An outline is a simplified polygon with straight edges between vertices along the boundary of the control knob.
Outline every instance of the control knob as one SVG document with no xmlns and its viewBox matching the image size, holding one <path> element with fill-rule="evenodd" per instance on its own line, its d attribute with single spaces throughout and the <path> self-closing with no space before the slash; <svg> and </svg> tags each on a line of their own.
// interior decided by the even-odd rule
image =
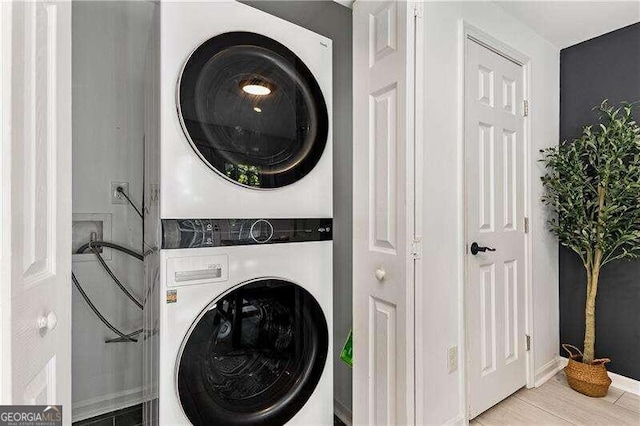
<svg viewBox="0 0 640 426">
<path fill-rule="evenodd" d="M 261 219 L 254 222 L 251 227 L 250 231 L 250 235 L 253 240 L 258 243 L 266 243 L 272 238 L 273 234 L 273 227 L 269 221 Z"/>
</svg>

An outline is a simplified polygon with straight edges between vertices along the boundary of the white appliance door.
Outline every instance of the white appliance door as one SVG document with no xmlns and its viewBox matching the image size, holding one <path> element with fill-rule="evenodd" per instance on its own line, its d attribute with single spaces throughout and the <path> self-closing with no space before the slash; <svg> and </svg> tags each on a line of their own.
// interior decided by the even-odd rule
<svg viewBox="0 0 640 426">
<path fill-rule="evenodd" d="M 2 149 L 3 156 L 2 191 L 3 203 L 11 208 L 3 210 L 3 251 L 2 324 L 4 401 L 13 404 L 63 405 L 63 422 L 71 425 L 71 109 L 71 2 L 38 1 L 2 3 L 3 83 L 3 107 L 4 135 Z M 9 78 L 10 71 L 10 93 L 6 91 Z M 11 56 L 5 54 L 7 47 L 11 49 Z"/>
<path fill-rule="evenodd" d="M 353 423 L 372 425 L 411 424 L 414 418 L 413 345 L 413 259 L 410 253 L 413 233 L 413 76 L 414 10 L 411 3 L 390 1 L 382 2 L 357 2 L 354 6 L 354 184 L 353 324 L 354 361 L 353 372 Z"/>
<path fill-rule="evenodd" d="M 466 146 L 466 227 L 468 247 L 467 259 L 466 306 L 468 344 L 469 416 L 471 419 L 526 385 L 525 286 L 524 179 L 523 67 L 471 40 L 466 40 L 465 142 Z M 474 250 L 473 242 L 479 246 Z"/>
<path fill-rule="evenodd" d="M 304 287 L 283 279 L 273 278 L 261 278 L 243 284 L 211 301 L 196 319 L 182 342 L 178 358 L 176 374 L 177 392 L 183 412 L 192 424 L 237 426 L 254 425 L 282 425 L 287 423 L 309 403 L 323 375 L 329 350 L 329 329 L 320 303 Z M 195 269 L 204 260 L 191 257 L 192 266 L 186 268 L 176 265 L 180 271 L 172 272 L 177 279 L 204 269 Z M 318 417 L 315 424 L 327 424 Z M 169 259 L 175 262 L 180 258 Z"/>
<path fill-rule="evenodd" d="M 206 41 L 191 53 L 181 72 L 177 97 L 180 122 L 186 137 L 197 155 L 215 172 L 236 184 L 256 189 L 272 189 L 292 184 L 304 178 L 317 164 L 323 155 L 329 132 L 329 121 L 326 104 L 321 89 L 312 73 L 300 58 L 284 45 L 266 36 L 250 32 L 236 31 L 218 35 Z"/>
</svg>

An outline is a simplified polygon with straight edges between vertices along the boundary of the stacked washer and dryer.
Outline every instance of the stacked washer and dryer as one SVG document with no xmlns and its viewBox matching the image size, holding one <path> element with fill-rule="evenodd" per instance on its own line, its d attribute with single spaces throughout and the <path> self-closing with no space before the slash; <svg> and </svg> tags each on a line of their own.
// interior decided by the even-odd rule
<svg viewBox="0 0 640 426">
<path fill-rule="evenodd" d="M 150 249 L 145 259 L 146 278 L 144 371 L 146 385 L 145 424 L 244 425 L 333 425 L 332 300 L 332 51 L 331 40 L 243 4 L 232 2 L 160 2 L 155 36 L 149 48 L 145 161 L 145 240 Z"/>
</svg>

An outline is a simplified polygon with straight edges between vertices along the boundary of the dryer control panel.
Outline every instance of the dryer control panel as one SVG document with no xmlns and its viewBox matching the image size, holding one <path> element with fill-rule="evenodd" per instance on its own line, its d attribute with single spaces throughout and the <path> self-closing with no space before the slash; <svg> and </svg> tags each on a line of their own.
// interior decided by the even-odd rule
<svg viewBox="0 0 640 426">
<path fill-rule="evenodd" d="M 286 243 L 321 241 L 332 241 L 333 224 L 330 218 L 314 219 L 162 219 L 162 226 L 163 240 L 162 249 L 193 248 Z"/>
</svg>

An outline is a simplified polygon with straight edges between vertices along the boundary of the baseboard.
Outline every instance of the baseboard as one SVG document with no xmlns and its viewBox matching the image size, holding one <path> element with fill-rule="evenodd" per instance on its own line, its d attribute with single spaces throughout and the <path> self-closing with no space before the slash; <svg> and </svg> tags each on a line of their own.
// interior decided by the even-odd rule
<svg viewBox="0 0 640 426">
<path fill-rule="evenodd" d="M 534 383 L 534 387 L 539 387 L 558 373 L 564 366 L 560 363 L 559 359 L 555 357 L 535 372 Z"/>
<path fill-rule="evenodd" d="M 113 393 L 98 397 L 72 403 L 72 421 L 75 422 L 83 420 L 125 408 L 142 403 L 144 400 L 144 387 L 139 387 L 134 389 Z"/>
<path fill-rule="evenodd" d="M 450 426 L 461 426 L 465 424 L 465 420 L 463 415 L 459 415 L 449 420 L 445 423 L 445 425 Z"/>
<path fill-rule="evenodd" d="M 340 401 L 334 398 L 334 413 L 344 424 L 348 426 L 352 426 L 353 422 L 352 421 L 352 412 Z"/>
<path fill-rule="evenodd" d="M 636 395 L 640 395 L 640 381 L 617 374 L 612 372 L 608 372 L 609 377 L 612 381 L 611 386 L 623 391 L 631 393 Z M 559 362 L 563 369 L 568 363 L 568 358 L 563 357 L 559 357 Z"/>
</svg>

